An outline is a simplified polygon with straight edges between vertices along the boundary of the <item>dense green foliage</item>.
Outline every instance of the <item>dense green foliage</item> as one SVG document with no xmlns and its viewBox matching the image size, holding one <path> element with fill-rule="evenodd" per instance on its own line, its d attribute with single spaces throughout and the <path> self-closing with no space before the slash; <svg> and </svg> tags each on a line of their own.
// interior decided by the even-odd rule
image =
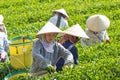
<svg viewBox="0 0 120 80">
<path fill-rule="evenodd" d="M 80 43 L 80 41 L 77 45 L 77 46 L 79 50 L 79 65 L 72 69 L 69 68 L 57 73 L 48 74 L 46 77 L 41 78 L 41 80 L 55 80 L 53 79 L 60 80 L 119 80 L 120 78 L 120 1 L 118 0 L 1 0 L 0 3 L 0 12 L 4 17 L 5 18 L 4 22 L 7 28 L 8 32 L 8 38 L 10 39 L 13 37 L 20 35 L 29 35 L 33 37 L 34 39 L 34 36 L 49 19 L 52 15 L 52 11 L 57 9 L 64 8 L 67 12 L 71 18 L 67 21 L 69 22 L 69 26 L 73 25 L 77 23 L 80 24 L 83 29 L 85 29 L 86 25 L 85 24 L 87 18 L 92 15 L 97 14 L 103 14 L 107 16 L 110 19 L 111 23 L 110 27 L 107 31 L 110 37 L 110 39 L 111 43 L 109 44 L 104 43 L 96 45 L 97 46 L 83 48 Z M 14 71 L 13 70 L 10 65 L 10 63 L 6 64 L 7 63 L 1 64 L 0 62 L 0 80 L 10 72 Z M 39 79 L 35 78 L 31 80 L 37 80 Z M 26 78 L 25 77 L 23 78 L 27 80 L 27 76 Z M 16 79 L 19 80 L 23 80 L 23 79 Z M 8 67 L 5 66 L 8 65 Z"/>
</svg>

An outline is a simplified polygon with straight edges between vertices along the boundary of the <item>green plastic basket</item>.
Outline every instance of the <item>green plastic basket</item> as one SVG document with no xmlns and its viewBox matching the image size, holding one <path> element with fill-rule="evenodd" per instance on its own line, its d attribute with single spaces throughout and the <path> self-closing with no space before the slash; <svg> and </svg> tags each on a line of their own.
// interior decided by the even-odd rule
<svg viewBox="0 0 120 80">
<path fill-rule="evenodd" d="M 21 76 L 25 77 L 27 77 L 25 76 L 30 77 L 30 75 L 29 70 L 25 69 L 21 69 L 23 70 L 19 70 L 12 72 L 5 76 L 4 80 L 13 80 L 20 77 Z"/>
</svg>

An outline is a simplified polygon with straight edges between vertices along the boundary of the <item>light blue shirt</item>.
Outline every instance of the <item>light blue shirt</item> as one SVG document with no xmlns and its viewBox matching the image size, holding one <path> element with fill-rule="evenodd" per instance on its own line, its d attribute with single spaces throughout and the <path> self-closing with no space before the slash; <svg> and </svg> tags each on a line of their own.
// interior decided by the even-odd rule
<svg viewBox="0 0 120 80">
<path fill-rule="evenodd" d="M 60 23 L 60 27 L 67 27 L 68 25 L 68 23 L 66 19 L 62 17 L 61 18 Z M 56 14 L 52 17 L 51 17 L 49 21 L 55 25 L 56 25 L 58 19 L 58 15 Z"/>
</svg>

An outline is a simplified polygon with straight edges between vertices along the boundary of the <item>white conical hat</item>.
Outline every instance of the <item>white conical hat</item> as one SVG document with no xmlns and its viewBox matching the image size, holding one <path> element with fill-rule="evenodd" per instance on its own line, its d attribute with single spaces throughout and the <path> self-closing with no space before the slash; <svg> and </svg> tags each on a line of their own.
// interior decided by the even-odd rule
<svg viewBox="0 0 120 80">
<path fill-rule="evenodd" d="M 62 35 L 63 31 L 60 30 L 60 29 L 50 22 L 48 22 L 44 25 L 46 26 L 42 26 L 44 27 L 37 33 L 36 37 L 38 37 L 43 34 L 50 33 L 61 33 Z"/>
<path fill-rule="evenodd" d="M 69 17 L 65 10 L 66 9 L 61 8 L 63 9 L 55 10 L 52 12 L 58 12 L 66 16 L 68 20 Z"/>
<path fill-rule="evenodd" d="M 105 30 L 109 27 L 110 23 L 109 19 L 106 17 L 107 16 L 96 14 L 98 15 L 94 15 L 88 18 L 86 22 L 86 25 L 88 29 L 92 31 L 99 32 Z"/>
<path fill-rule="evenodd" d="M 81 25 L 78 24 L 74 25 L 63 32 L 66 34 L 67 34 L 78 37 L 89 38 L 84 31 L 80 26 Z"/>
<path fill-rule="evenodd" d="M 5 24 L 3 22 L 4 18 L 1 14 L 0 16 L 0 24 Z"/>
</svg>

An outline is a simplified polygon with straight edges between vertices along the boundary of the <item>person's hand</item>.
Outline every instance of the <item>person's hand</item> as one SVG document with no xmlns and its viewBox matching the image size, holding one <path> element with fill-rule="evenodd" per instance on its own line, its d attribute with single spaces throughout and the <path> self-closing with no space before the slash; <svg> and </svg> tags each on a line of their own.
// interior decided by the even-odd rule
<svg viewBox="0 0 120 80">
<path fill-rule="evenodd" d="M 0 59 L 3 63 L 5 59 L 5 57 L 6 55 L 3 53 L 1 53 L 0 55 Z"/>
<path fill-rule="evenodd" d="M 64 67 L 65 69 L 70 68 L 74 68 L 74 64 L 70 64 L 68 65 L 64 65 Z"/>
<path fill-rule="evenodd" d="M 66 42 L 64 41 L 67 41 L 69 39 L 69 35 L 65 34 L 60 40 L 57 41 L 62 44 Z"/>
<path fill-rule="evenodd" d="M 62 44 L 65 43 L 66 39 L 62 38 L 62 39 L 58 41 L 58 42 Z"/>
<path fill-rule="evenodd" d="M 56 70 L 54 66 L 48 66 L 47 71 L 50 73 L 57 71 Z"/>
<path fill-rule="evenodd" d="M 1 53 L 1 59 L 5 59 L 5 55 L 6 56 L 4 53 Z"/>
<path fill-rule="evenodd" d="M 65 67 L 66 69 L 70 67 L 68 65 L 64 65 L 64 69 Z"/>
<path fill-rule="evenodd" d="M 106 43 L 110 44 L 110 40 L 106 40 Z"/>
</svg>

